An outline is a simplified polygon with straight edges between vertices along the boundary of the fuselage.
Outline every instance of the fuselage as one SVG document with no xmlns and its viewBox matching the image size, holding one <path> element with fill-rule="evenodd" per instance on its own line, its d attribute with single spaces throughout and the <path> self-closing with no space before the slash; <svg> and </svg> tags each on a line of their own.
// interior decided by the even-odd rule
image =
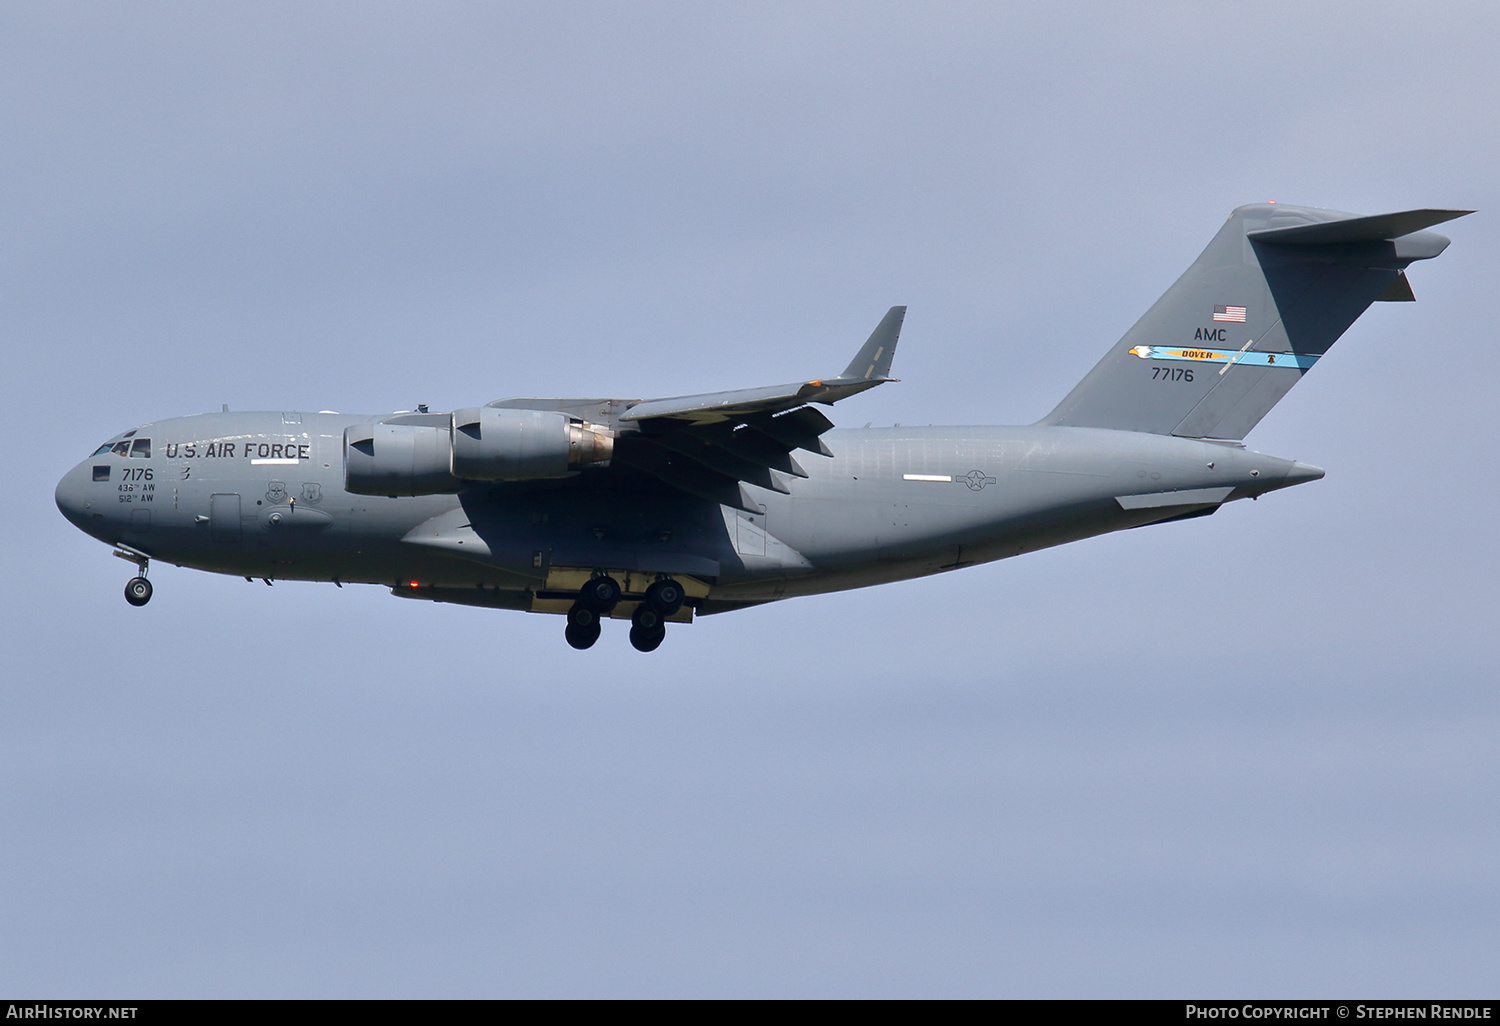
<svg viewBox="0 0 1500 1026">
<path fill-rule="evenodd" d="M 454 494 L 389 497 L 351 494 L 344 489 L 344 430 L 379 418 L 327 413 L 244 412 L 207 414 L 157 421 L 116 437 L 66 474 L 56 489 L 57 506 L 72 523 L 97 539 L 163 562 L 245 577 L 384 584 L 403 594 L 512 608 L 537 608 L 535 600 L 564 569 L 669 574 L 692 579 L 699 612 L 927 575 L 1152 522 L 1211 512 L 1220 504 L 1323 476 L 1319 470 L 1231 444 L 1128 431 L 1070 427 L 947 427 L 834 430 L 823 436 L 833 457 L 805 456 L 806 477 L 790 481 L 788 494 L 747 485 L 759 511 L 739 510 L 683 495 L 652 480 L 597 466 L 560 480 L 469 486 Z"/>
</svg>

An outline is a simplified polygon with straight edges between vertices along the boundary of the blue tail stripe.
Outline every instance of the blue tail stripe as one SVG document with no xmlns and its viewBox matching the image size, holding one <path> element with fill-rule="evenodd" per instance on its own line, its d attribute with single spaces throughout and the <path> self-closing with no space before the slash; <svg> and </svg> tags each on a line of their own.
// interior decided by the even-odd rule
<svg viewBox="0 0 1500 1026">
<path fill-rule="evenodd" d="M 1234 351 L 1162 346 L 1138 347 L 1133 353 L 1145 359 L 1196 362 L 1224 365 L 1232 363 L 1237 366 L 1280 367 L 1290 367 L 1305 370 L 1311 367 L 1319 359 L 1319 355 L 1290 353 L 1273 353 L 1250 351 L 1238 354 Z M 1140 349 L 1145 349 L 1147 353 L 1141 354 Z"/>
</svg>

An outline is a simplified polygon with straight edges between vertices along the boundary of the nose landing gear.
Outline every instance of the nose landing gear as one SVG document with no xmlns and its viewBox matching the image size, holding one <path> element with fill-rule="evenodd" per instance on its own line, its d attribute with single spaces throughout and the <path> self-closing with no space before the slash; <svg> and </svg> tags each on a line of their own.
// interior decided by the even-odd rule
<svg viewBox="0 0 1500 1026">
<path fill-rule="evenodd" d="M 113 555 L 136 564 L 139 572 L 137 576 L 128 581 L 124 590 L 126 601 L 133 606 L 139 607 L 149 603 L 154 589 L 147 579 L 149 568 L 149 557 L 143 553 L 122 545 L 115 549 Z"/>
</svg>

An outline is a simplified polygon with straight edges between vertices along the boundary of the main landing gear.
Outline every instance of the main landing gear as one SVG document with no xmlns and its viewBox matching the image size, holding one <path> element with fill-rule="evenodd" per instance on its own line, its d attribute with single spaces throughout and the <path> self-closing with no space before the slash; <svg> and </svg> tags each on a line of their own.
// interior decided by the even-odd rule
<svg viewBox="0 0 1500 1026">
<path fill-rule="evenodd" d="M 567 625 L 565 629 L 565 637 L 569 645 L 576 649 L 587 649 L 597 641 L 601 633 L 600 614 L 581 603 L 576 603 L 567 614 Z"/>
<path fill-rule="evenodd" d="M 646 652 L 654 651 L 665 638 L 665 623 L 658 612 L 647 603 L 642 602 L 632 616 L 632 625 L 629 635 L 630 644 L 639 651 Z"/>
<path fill-rule="evenodd" d="M 587 649 L 597 641 L 601 632 L 601 621 L 618 605 L 621 595 L 620 584 L 611 577 L 601 575 L 590 580 L 581 588 L 577 600 L 567 613 L 566 640 L 575 649 Z M 632 625 L 629 635 L 631 644 L 639 651 L 648 652 L 655 650 L 665 638 L 666 620 L 682 609 L 686 596 L 681 584 L 670 578 L 661 578 L 650 586 L 632 616 Z"/>
</svg>

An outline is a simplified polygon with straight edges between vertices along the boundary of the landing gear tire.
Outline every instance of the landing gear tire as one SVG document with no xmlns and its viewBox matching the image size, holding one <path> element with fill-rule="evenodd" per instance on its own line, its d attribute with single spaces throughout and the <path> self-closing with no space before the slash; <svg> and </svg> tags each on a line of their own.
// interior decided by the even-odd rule
<svg viewBox="0 0 1500 1026">
<path fill-rule="evenodd" d="M 143 606 L 149 602 L 153 592 L 152 585 L 145 577 L 134 577 L 126 584 L 124 592 L 127 602 L 133 606 Z"/>
<path fill-rule="evenodd" d="M 598 613 L 590 607 L 580 602 L 571 607 L 567 614 L 568 627 L 580 630 L 593 630 L 597 632 L 600 626 L 600 618 Z"/>
<path fill-rule="evenodd" d="M 674 580 L 667 578 L 654 582 L 645 592 L 645 602 L 653 608 L 663 618 L 669 618 L 681 610 L 686 597 L 682 586 Z"/>
<path fill-rule="evenodd" d="M 635 611 L 632 617 L 632 627 L 629 634 L 631 644 L 638 650 L 644 652 L 654 651 L 663 642 L 667 628 L 660 614 L 648 603 L 643 602 Z"/>
<path fill-rule="evenodd" d="M 565 637 L 569 645 L 575 649 L 582 650 L 590 648 L 599 638 L 601 633 L 601 627 L 596 619 L 590 627 L 580 627 L 570 621 L 565 629 Z"/>
<path fill-rule="evenodd" d="M 632 616 L 632 625 L 634 629 L 648 633 L 664 629 L 663 618 L 659 611 L 646 602 L 642 602 L 635 610 Z"/>
<path fill-rule="evenodd" d="M 591 578 L 580 590 L 578 603 L 601 615 L 608 614 L 618 603 L 621 592 L 620 584 L 612 578 L 607 576 Z"/>
<path fill-rule="evenodd" d="M 632 627 L 629 634 L 630 641 L 634 648 L 642 652 L 650 652 L 659 647 L 665 637 L 665 624 L 660 624 L 653 630 L 647 631 L 637 627 Z"/>
</svg>

